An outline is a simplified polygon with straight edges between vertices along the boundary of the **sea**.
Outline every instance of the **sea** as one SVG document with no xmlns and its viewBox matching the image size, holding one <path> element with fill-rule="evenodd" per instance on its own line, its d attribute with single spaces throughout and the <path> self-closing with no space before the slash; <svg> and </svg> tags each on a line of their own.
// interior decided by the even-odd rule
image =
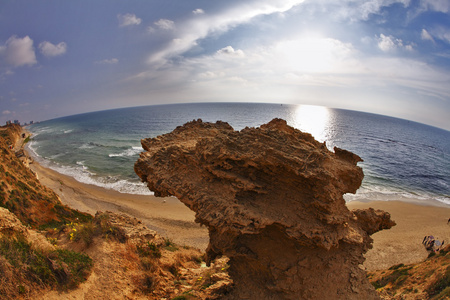
<svg viewBox="0 0 450 300">
<path fill-rule="evenodd" d="M 129 194 L 152 194 L 133 171 L 134 164 L 143 150 L 140 143 L 140 139 L 158 136 L 171 131 L 177 127 L 195 119 L 211 122 L 219 120 L 227 122 L 237 131 L 247 127 L 257 127 L 275 118 L 285 119 L 289 125 L 312 134 L 319 142 L 325 142 L 330 151 L 335 146 L 352 151 L 365 161 L 358 163 L 363 169 L 365 177 L 357 193 L 344 195 L 345 201 L 398 200 L 411 200 L 423 202 L 438 201 L 445 205 L 450 205 L 450 132 L 445 130 L 406 120 L 380 115 L 354 111 L 306 105 L 269 104 L 247 103 L 189 103 L 125 108 L 87 113 L 64 117 L 33 124 L 27 128 L 32 134 L 32 139 L 28 146 L 30 154 L 41 164 L 84 183 L 91 184 Z"/>
</svg>

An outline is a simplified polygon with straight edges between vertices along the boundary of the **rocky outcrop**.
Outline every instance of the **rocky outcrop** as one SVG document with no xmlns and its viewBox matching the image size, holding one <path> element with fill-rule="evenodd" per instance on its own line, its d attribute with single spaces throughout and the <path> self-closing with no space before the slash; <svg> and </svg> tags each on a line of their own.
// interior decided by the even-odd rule
<svg viewBox="0 0 450 300">
<path fill-rule="evenodd" d="M 360 211 L 355 214 L 346 207 L 343 194 L 356 192 L 363 178 L 362 169 L 356 165 L 361 159 L 353 153 L 337 148 L 332 152 L 327 149 L 326 145 L 318 142 L 310 135 L 288 126 L 284 120 L 276 119 L 258 128 L 246 128 L 238 132 L 225 122 L 207 123 L 197 120 L 176 128 L 173 132 L 154 138 L 141 140 L 144 151 L 135 165 L 135 171 L 157 196 L 175 196 L 196 213 L 196 221 L 208 227 L 210 240 L 207 251 L 208 261 L 223 254 L 230 258 L 229 272 L 236 286 L 226 297 L 230 299 L 377 299 L 376 293 L 367 280 L 365 272 L 359 267 L 364 261 L 363 255 L 371 246 L 370 234 L 394 225 L 388 213 L 380 211 Z"/>
</svg>

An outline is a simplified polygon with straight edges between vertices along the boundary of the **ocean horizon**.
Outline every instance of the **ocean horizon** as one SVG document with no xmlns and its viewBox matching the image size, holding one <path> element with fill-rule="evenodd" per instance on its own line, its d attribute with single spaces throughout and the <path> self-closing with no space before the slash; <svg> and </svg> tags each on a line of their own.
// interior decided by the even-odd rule
<svg viewBox="0 0 450 300">
<path fill-rule="evenodd" d="M 32 124 L 27 127 L 33 136 L 28 146 L 30 154 L 41 164 L 63 174 L 70 176 L 83 183 L 91 184 L 125 193 L 147 195 L 151 193 L 134 172 L 134 164 L 142 150 L 140 140 L 170 132 L 177 127 L 195 119 L 201 119 L 206 122 L 215 122 L 219 120 L 227 122 L 237 131 L 247 127 L 257 127 L 275 118 L 285 119 L 289 125 L 305 132 L 310 132 L 319 142 L 324 142 L 331 151 L 336 146 L 353 152 L 365 160 L 357 165 L 362 167 L 365 175 L 362 185 L 356 194 L 345 194 L 346 201 L 395 200 L 438 201 L 450 206 L 450 163 L 448 158 L 450 150 L 450 131 L 415 122 L 391 117 L 363 112 L 306 105 L 246 103 L 188 103 L 124 108 L 73 115 Z"/>
</svg>

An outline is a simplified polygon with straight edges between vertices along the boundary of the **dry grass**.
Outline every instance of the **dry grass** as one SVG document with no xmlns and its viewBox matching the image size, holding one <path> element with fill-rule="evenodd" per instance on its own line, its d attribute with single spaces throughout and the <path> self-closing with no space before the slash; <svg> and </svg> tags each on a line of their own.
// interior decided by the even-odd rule
<svg viewBox="0 0 450 300">
<path fill-rule="evenodd" d="M 450 246 L 448 246 L 438 253 L 431 255 L 423 262 L 415 264 L 407 265 L 402 264 L 394 266 L 387 270 L 371 272 L 368 273 L 368 278 L 377 290 L 382 299 L 450 299 Z"/>
<path fill-rule="evenodd" d="M 0 268 L 1 272 L 0 298 L 5 299 L 12 299 L 24 294 L 29 294 L 47 288 L 56 288 L 62 290 L 74 288 L 78 286 L 81 282 L 85 281 L 90 272 L 92 265 L 92 260 L 86 255 L 72 251 L 63 249 L 59 249 L 48 252 L 33 248 L 23 235 L 19 234 L 13 234 L 9 235 L 3 235 L 0 239 Z"/>
</svg>

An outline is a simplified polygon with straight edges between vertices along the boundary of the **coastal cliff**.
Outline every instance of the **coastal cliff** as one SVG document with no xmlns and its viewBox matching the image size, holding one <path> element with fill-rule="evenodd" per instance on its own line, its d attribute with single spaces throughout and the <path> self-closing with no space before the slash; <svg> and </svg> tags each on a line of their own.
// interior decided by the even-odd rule
<svg viewBox="0 0 450 300">
<path fill-rule="evenodd" d="M 25 141 L 22 137 L 22 128 L 18 125 L 10 125 L 5 127 L 0 127 L 0 147 L 1 151 L 0 160 L 0 206 L 6 208 L 16 215 L 24 224 L 29 225 L 35 228 L 42 227 L 50 227 L 60 224 L 64 224 L 76 220 L 88 220 L 91 216 L 79 212 L 61 204 L 60 200 L 54 191 L 40 184 L 36 176 L 21 160 L 18 156 L 23 156 L 23 151 L 22 146 Z"/>
<path fill-rule="evenodd" d="M 27 156 L 18 158 L 15 151 L 20 151 L 27 138 L 23 136 L 21 127 L 13 126 L 0 127 L 0 155 L 1 181 L 0 206 L 9 207 L 15 214 L 4 208 L 0 208 L 0 299 L 124 299 L 221 299 L 233 296 L 233 282 L 227 274 L 232 271 L 226 257 L 216 259 L 209 267 L 205 266 L 203 252 L 192 248 L 178 245 L 146 228 L 140 220 L 122 213 L 98 212 L 95 217 L 75 211 L 60 202 L 54 191 L 73 189 L 62 175 L 56 178 L 52 190 L 44 187 L 33 172 L 27 168 L 29 162 L 36 166 Z M 425 227 L 443 239 L 448 229 L 447 220 L 448 209 L 407 205 L 403 203 L 374 203 L 352 206 L 356 208 L 374 207 L 390 211 L 399 224 L 392 230 L 377 233 L 373 236 L 379 243 L 381 234 L 394 235 L 392 240 L 401 256 L 397 257 L 384 249 L 377 246 L 368 253 L 376 254 L 381 258 L 374 260 L 372 255 L 367 256 L 373 266 L 377 263 L 385 269 L 371 268 L 368 277 L 381 299 L 447 299 L 450 295 L 450 247 L 445 248 L 437 253 L 431 252 L 425 261 L 411 265 L 401 264 L 411 251 L 405 251 L 402 242 L 417 243 L 421 246 L 422 234 L 410 228 Z M 352 211 L 363 230 L 370 234 L 389 220 L 379 211 L 370 209 Z M 254 236 L 255 246 L 273 251 L 276 257 L 283 257 L 293 251 L 280 247 L 274 248 L 270 241 L 259 242 L 259 237 Z M 415 234 L 413 238 L 403 233 L 393 232 L 402 227 Z M 271 267 L 280 269 L 287 266 L 275 259 Z M 38 170 L 40 180 L 46 179 L 41 166 Z M 311 271 L 304 267 L 308 259 L 305 255 L 301 271 Z M 297 274 L 286 274 L 293 280 L 298 280 Z M 259 291 L 249 290 L 253 299 Z M 338 261 L 330 261 L 329 266 L 336 265 Z M 256 250 L 254 257 L 262 254 Z M 248 242 L 247 235 L 241 241 Z M 410 221 L 419 223 L 414 227 Z M 317 268 L 328 268 L 318 264 Z M 286 247 L 294 243 L 286 243 Z M 242 265 L 250 267 L 254 264 Z"/>
<path fill-rule="evenodd" d="M 28 167 L 29 159 L 26 155 L 18 157 L 17 153 L 21 151 L 28 135 L 19 125 L 0 126 L 0 299 L 124 299 L 169 299 L 181 295 L 195 299 L 214 299 L 227 290 L 231 283 L 227 273 L 227 259 L 217 260 L 209 267 L 204 266 L 202 252 L 196 249 L 177 245 L 146 227 L 140 220 L 122 213 L 98 212 L 93 216 L 70 208 L 62 203 L 54 191 L 42 185 L 35 174 Z M 63 187 L 63 180 L 58 183 Z"/>
<path fill-rule="evenodd" d="M 196 213 L 196 221 L 208 227 L 210 240 L 206 255 L 208 261 L 223 255 L 229 257 L 229 272 L 234 282 L 234 289 L 224 298 L 229 299 L 255 298 L 265 299 L 378 299 L 377 295 L 360 266 L 364 260 L 363 254 L 372 246 L 371 234 L 395 225 L 387 212 L 372 209 L 349 212 L 342 194 L 356 192 L 363 180 L 363 171 L 356 163 L 362 159 L 352 153 L 336 147 L 333 153 L 327 149 L 326 145 L 318 142 L 310 135 L 288 126 L 284 120 L 276 119 L 258 128 L 246 128 L 238 132 L 225 122 L 207 123 L 197 120 L 176 128 L 173 132 L 154 138 L 141 140 L 144 151 L 135 165 L 135 172 L 157 196 L 175 196 Z"/>
</svg>

